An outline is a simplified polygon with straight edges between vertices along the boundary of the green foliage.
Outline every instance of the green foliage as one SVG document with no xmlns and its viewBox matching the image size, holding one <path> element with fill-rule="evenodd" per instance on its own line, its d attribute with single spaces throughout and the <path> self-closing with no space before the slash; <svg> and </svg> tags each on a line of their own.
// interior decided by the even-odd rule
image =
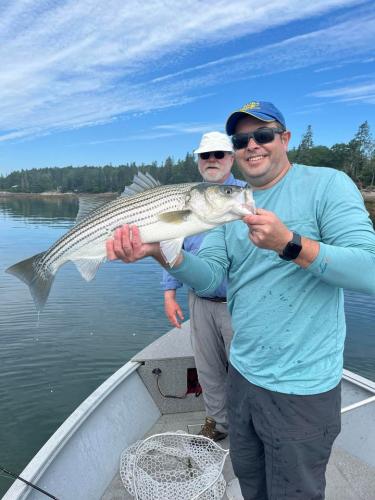
<svg viewBox="0 0 375 500">
<path fill-rule="evenodd" d="M 298 148 L 294 148 L 288 152 L 288 156 L 291 162 L 299 163 L 307 165 L 332 167 L 344 171 L 361 187 L 374 187 L 375 181 L 375 143 L 371 134 L 369 125 L 366 120 L 359 128 L 353 139 L 347 143 L 338 143 L 329 148 L 325 146 L 314 146 L 313 141 L 313 134 L 311 126 L 309 125 L 306 132 L 302 137 L 301 142 Z"/>
<path fill-rule="evenodd" d="M 6 176 L 0 176 L 0 190 L 16 192 L 32 192 L 37 193 L 49 191 L 66 192 L 86 192 L 90 193 L 111 192 L 121 192 L 125 186 L 131 184 L 133 178 L 137 171 L 147 172 L 164 184 L 170 184 L 200 181 L 201 179 L 194 156 L 188 152 L 185 159 L 176 161 L 170 156 L 160 166 L 156 163 L 137 165 L 133 163 L 117 166 L 107 165 L 100 167 L 89 166 L 79 167 L 49 168 L 15 171 Z M 291 162 L 315 166 L 326 166 L 345 171 L 361 187 L 375 187 L 375 144 L 371 134 L 369 125 L 367 121 L 360 125 L 356 134 L 348 143 L 338 143 L 330 147 L 319 145 L 314 145 L 312 128 L 310 124 L 302 137 L 299 146 L 290 150 L 288 155 Z M 238 167 L 235 163 L 232 171 L 236 178 L 244 179 Z"/>
</svg>

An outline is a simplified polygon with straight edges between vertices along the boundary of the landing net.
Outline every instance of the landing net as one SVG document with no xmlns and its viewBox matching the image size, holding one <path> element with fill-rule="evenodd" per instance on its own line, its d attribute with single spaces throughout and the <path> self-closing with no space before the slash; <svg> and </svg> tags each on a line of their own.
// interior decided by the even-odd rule
<svg viewBox="0 0 375 500">
<path fill-rule="evenodd" d="M 125 450 L 121 455 L 120 468 L 120 473 L 123 484 L 131 495 L 140 500 L 220 500 L 225 493 L 226 483 L 222 473 L 225 459 L 229 452 L 208 438 L 178 431 L 174 433 L 166 433 L 154 435 L 142 441 L 138 441 Z"/>
</svg>

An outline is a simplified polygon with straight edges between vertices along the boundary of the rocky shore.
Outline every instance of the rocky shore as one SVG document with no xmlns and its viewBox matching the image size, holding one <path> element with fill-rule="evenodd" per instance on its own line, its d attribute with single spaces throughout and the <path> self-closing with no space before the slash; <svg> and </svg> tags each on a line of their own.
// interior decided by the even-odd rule
<svg viewBox="0 0 375 500">
<path fill-rule="evenodd" d="M 365 201 L 374 201 L 375 203 L 375 190 L 362 190 L 362 194 Z"/>
<path fill-rule="evenodd" d="M 4 191 L 0 191 L 0 197 L 53 197 L 57 196 L 58 197 L 69 197 L 76 196 L 80 194 L 91 194 L 94 196 L 106 196 L 110 197 L 112 196 L 116 196 L 116 193 L 112 192 L 100 193 L 83 193 L 65 192 L 65 193 L 53 191 L 50 192 L 34 193 L 14 192 Z M 375 201 L 375 189 L 369 190 L 371 189 L 365 189 L 361 191 L 363 196 L 364 200 Z"/>
<path fill-rule="evenodd" d="M 0 197 L 17 197 L 21 198 L 32 197 L 38 198 L 39 197 L 75 197 L 81 194 L 86 194 L 84 195 L 91 194 L 94 196 L 113 197 L 117 195 L 117 193 L 110 192 L 104 193 L 83 193 L 65 192 L 65 193 L 53 191 L 54 192 L 30 193 L 20 192 L 16 192 L 0 191 Z"/>
</svg>

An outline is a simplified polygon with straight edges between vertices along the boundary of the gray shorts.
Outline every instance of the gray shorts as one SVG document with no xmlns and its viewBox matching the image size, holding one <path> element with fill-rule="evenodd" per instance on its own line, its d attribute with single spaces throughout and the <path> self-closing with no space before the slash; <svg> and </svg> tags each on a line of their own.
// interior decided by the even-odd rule
<svg viewBox="0 0 375 500">
<path fill-rule="evenodd" d="M 341 428 L 341 384 L 327 392 L 314 395 L 292 395 L 274 392 L 252 384 L 230 365 L 228 374 L 227 403 L 230 443 L 230 453 L 235 474 L 239 480 L 244 500 L 322 500 L 325 496 L 325 473 L 333 443 Z"/>
</svg>

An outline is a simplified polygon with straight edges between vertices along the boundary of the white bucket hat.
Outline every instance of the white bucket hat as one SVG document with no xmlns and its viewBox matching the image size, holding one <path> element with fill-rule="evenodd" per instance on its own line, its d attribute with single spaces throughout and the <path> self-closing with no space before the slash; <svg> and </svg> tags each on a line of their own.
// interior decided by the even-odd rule
<svg viewBox="0 0 375 500">
<path fill-rule="evenodd" d="M 193 152 L 196 154 L 207 152 L 220 151 L 226 151 L 233 152 L 233 148 L 232 143 L 230 139 L 226 134 L 219 132 L 214 131 L 214 132 L 205 133 L 202 137 L 198 148 Z"/>
</svg>

